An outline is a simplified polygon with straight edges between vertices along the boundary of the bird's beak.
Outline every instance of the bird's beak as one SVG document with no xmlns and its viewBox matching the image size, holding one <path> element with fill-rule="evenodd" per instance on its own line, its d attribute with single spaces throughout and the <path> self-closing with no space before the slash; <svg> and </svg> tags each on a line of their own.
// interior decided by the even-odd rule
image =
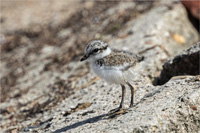
<svg viewBox="0 0 200 133">
<path fill-rule="evenodd" d="M 79 60 L 82 61 L 86 60 L 89 56 L 90 55 L 85 55 Z"/>
</svg>

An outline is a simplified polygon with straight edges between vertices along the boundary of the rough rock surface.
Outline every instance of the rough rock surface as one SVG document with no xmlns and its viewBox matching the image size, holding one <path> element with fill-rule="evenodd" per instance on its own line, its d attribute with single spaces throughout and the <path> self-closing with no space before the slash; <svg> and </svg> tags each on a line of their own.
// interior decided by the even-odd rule
<svg viewBox="0 0 200 133">
<path fill-rule="evenodd" d="M 171 77 L 181 75 L 200 75 L 200 42 L 198 42 L 198 43 L 186 50 L 182 52 L 178 55 L 169 60 L 165 63 L 164 62 L 163 68 L 161 72 L 160 78 L 159 80 L 159 84 L 163 84 L 167 82 Z"/>
<path fill-rule="evenodd" d="M 116 86 L 109 86 L 104 83 L 102 88 L 99 84 L 103 84 L 100 81 L 90 87 L 86 88 L 82 91 L 76 93 L 72 96 L 62 102 L 59 106 L 60 111 L 51 116 L 57 117 L 50 122 L 52 126 L 46 131 L 51 132 L 49 131 L 60 132 L 66 131 L 79 132 L 83 131 L 86 132 L 134 132 L 138 131 L 143 132 L 161 132 L 159 131 L 168 132 L 172 131 L 181 132 L 198 132 L 200 128 L 200 105 L 199 107 L 200 99 L 200 84 L 199 77 L 190 77 L 183 79 L 178 79 L 171 81 L 164 85 L 155 87 L 156 86 L 148 85 L 141 86 L 136 92 L 136 103 L 134 108 L 130 109 L 124 113 L 117 115 L 111 115 L 107 114 L 108 110 L 118 106 L 119 102 L 118 94 L 120 89 L 116 90 Z M 69 109 L 77 108 L 77 104 L 83 103 L 87 103 L 88 101 L 91 105 L 90 106 L 78 111 L 71 114 L 63 115 L 61 112 L 65 114 L 71 110 Z M 70 103 L 67 106 L 66 103 Z M 92 89 L 94 91 L 89 91 Z M 115 99 L 117 102 L 115 103 Z M 127 98 L 126 103 L 127 105 Z"/>
<path fill-rule="evenodd" d="M 0 127 L 2 131 L 7 132 L 31 131 L 40 132 L 59 132 L 63 131 L 78 132 L 110 132 L 114 131 L 119 132 L 147 131 L 151 132 L 163 131 L 167 132 L 172 131 L 183 132 L 198 131 L 199 127 L 199 84 L 200 82 L 198 77 L 187 77 L 173 79 L 164 85 L 160 86 L 153 86 L 152 83 L 160 74 L 162 68 L 162 64 L 170 57 L 174 56 L 198 41 L 198 34 L 187 18 L 187 14 L 185 8 L 178 2 L 153 1 L 117 2 L 81 2 L 77 1 L 66 3 L 66 0 L 60 0 L 59 4 L 54 1 L 33 3 L 33 1 L 19 2 L 14 3 L 7 1 L 2 4 L 3 13 L 1 15 L 1 20 L 2 30 L 0 43 L 1 53 L 1 80 Z M 108 84 L 94 75 L 89 68 L 88 63 L 82 63 L 78 61 L 83 53 L 85 45 L 93 38 L 105 41 L 113 48 L 128 50 L 138 54 L 144 55 L 146 59 L 134 68 L 133 85 L 136 87 L 135 104 L 134 108 L 120 112 L 117 114 L 106 115 L 108 111 L 119 105 L 120 100 L 121 90 L 119 86 Z M 130 100 L 130 91 L 127 87 L 127 93 L 125 101 L 125 108 L 128 107 Z M 15 6 L 18 12 L 14 10 L 13 6 Z M 15 11 L 15 15 L 8 15 L 14 12 Z M 43 11 L 48 8 L 48 12 Z"/>
</svg>

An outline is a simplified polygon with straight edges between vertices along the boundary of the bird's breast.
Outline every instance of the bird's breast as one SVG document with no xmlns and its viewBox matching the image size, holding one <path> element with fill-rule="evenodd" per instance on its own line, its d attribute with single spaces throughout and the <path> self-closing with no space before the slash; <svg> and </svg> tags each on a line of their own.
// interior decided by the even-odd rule
<svg viewBox="0 0 200 133">
<path fill-rule="evenodd" d="M 103 79 L 110 83 L 121 84 L 125 83 L 124 82 L 124 78 L 123 73 L 121 70 L 113 69 L 115 68 L 110 68 L 103 66 L 101 66 L 94 64 L 93 63 L 92 68 L 96 75 L 97 75 Z"/>
</svg>

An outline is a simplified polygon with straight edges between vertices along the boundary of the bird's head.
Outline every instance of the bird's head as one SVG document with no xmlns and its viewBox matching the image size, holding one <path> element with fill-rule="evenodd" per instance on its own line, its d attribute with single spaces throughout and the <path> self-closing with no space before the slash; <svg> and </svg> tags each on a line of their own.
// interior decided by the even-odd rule
<svg viewBox="0 0 200 133">
<path fill-rule="evenodd" d="M 90 42 L 89 42 L 85 49 L 85 53 L 83 57 L 82 57 L 80 61 L 83 61 L 87 59 L 92 60 L 97 60 L 102 58 L 110 54 L 111 50 L 108 46 L 108 44 L 103 42 L 99 40 L 94 40 Z"/>
</svg>

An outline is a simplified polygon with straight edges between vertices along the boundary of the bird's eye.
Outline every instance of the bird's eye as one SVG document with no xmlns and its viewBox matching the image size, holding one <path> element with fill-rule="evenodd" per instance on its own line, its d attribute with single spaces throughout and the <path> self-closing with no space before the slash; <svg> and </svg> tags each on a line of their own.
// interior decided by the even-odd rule
<svg viewBox="0 0 200 133">
<path fill-rule="evenodd" d="M 95 52 L 95 53 L 99 51 L 98 49 L 94 49 L 93 52 Z"/>
</svg>

